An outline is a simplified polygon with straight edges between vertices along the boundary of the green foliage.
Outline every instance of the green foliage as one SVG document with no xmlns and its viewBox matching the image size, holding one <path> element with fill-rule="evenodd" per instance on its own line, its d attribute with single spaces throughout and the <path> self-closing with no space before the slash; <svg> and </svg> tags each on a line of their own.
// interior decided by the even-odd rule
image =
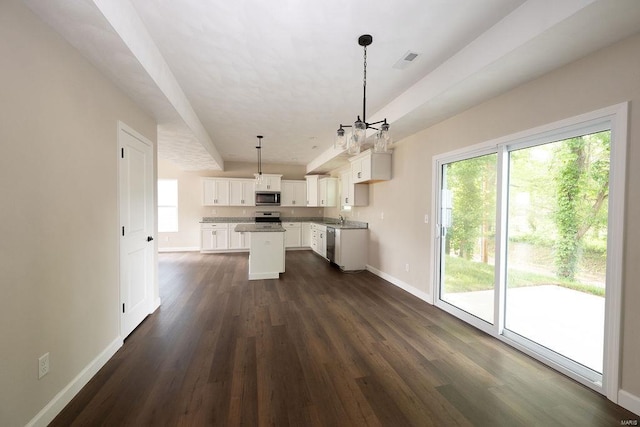
<svg viewBox="0 0 640 427">
<path fill-rule="evenodd" d="M 574 279 L 584 238 L 588 231 L 594 227 L 599 231 L 606 228 L 607 214 L 606 199 L 608 195 L 610 132 L 602 132 L 597 134 L 581 136 L 556 143 L 556 209 L 554 218 L 557 229 L 556 254 L 555 263 L 558 276 L 562 278 Z"/>
<path fill-rule="evenodd" d="M 450 249 L 467 259 L 472 259 L 479 238 L 484 231 L 492 229 L 495 222 L 496 157 L 496 155 L 488 155 L 448 164 L 446 174 L 448 188 L 452 189 L 453 197 L 453 210 L 452 225 L 448 233 Z"/>
<path fill-rule="evenodd" d="M 454 256 L 445 256 L 445 263 L 446 267 L 445 292 L 451 293 L 481 291 L 494 289 L 494 266 L 488 264 L 467 260 Z M 508 284 L 509 288 L 544 285 L 551 284 L 603 297 L 606 289 L 577 281 L 555 278 L 552 273 L 548 274 L 533 273 L 517 269 L 509 269 Z"/>
</svg>

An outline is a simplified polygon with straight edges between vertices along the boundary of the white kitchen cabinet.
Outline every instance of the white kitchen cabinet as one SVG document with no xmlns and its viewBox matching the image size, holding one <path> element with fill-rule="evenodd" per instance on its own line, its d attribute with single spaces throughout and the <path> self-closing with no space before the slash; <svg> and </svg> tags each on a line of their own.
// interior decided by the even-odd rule
<svg viewBox="0 0 640 427">
<path fill-rule="evenodd" d="M 351 165 L 352 181 L 353 184 L 382 181 L 391 179 L 391 153 L 375 153 L 370 149 L 362 153 L 349 159 Z"/>
<path fill-rule="evenodd" d="M 229 206 L 229 179 L 204 178 L 203 181 L 203 205 L 208 206 Z"/>
<path fill-rule="evenodd" d="M 275 279 L 279 278 L 279 274 L 285 272 L 285 259 L 284 232 L 252 232 L 249 260 L 249 280 Z"/>
<path fill-rule="evenodd" d="M 302 246 L 302 234 L 301 236 L 302 228 L 301 223 L 297 222 L 290 222 L 286 223 L 282 223 L 282 225 L 285 230 L 285 248 L 297 248 Z"/>
<path fill-rule="evenodd" d="M 317 238 L 318 232 L 315 226 L 315 224 L 311 224 L 310 227 L 310 246 L 313 251 L 317 253 L 318 251 L 318 240 Z"/>
<path fill-rule="evenodd" d="M 307 184 L 305 181 L 287 180 L 281 180 L 281 206 L 286 207 L 303 207 L 307 206 Z"/>
<path fill-rule="evenodd" d="M 326 238 L 326 226 L 318 226 L 317 247 L 317 253 L 323 257 L 325 258 L 327 257 Z"/>
<path fill-rule="evenodd" d="M 319 179 L 323 176 L 317 175 L 308 175 L 305 176 L 307 187 L 307 206 L 319 206 Z"/>
<path fill-rule="evenodd" d="M 251 179 L 229 179 L 229 206 L 255 206 L 255 181 Z"/>
<path fill-rule="evenodd" d="M 229 233 L 230 237 L 229 242 L 229 249 L 240 250 L 249 250 L 250 244 L 251 233 L 247 232 L 239 232 L 235 231 L 235 227 L 239 224 L 233 223 L 229 225 Z"/>
<path fill-rule="evenodd" d="M 343 271 L 365 270 L 368 260 L 368 229 L 344 229 L 336 228 L 335 241 L 335 257 L 334 261 Z"/>
<path fill-rule="evenodd" d="M 352 178 L 351 171 L 349 170 L 341 173 L 340 178 L 341 183 L 340 202 L 340 206 L 367 206 L 369 202 L 369 188 L 368 184 L 352 184 Z"/>
<path fill-rule="evenodd" d="M 201 251 L 205 252 L 208 251 L 228 250 L 229 234 L 228 224 L 224 223 L 206 223 L 201 225 Z"/>
<path fill-rule="evenodd" d="M 281 179 L 282 175 L 270 174 L 266 174 L 262 174 L 263 179 L 263 183 L 255 185 L 255 191 L 281 191 Z"/>
<path fill-rule="evenodd" d="M 319 179 L 318 185 L 319 191 L 318 190 L 319 196 L 319 206 L 326 207 L 335 207 L 337 204 L 337 178 L 327 177 Z"/>
<path fill-rule="evenodd" d="M 311 247 L 313 251 L 325 258 L 326 258 L 326 226 L 318 224 L 311 224 Z"/>
<path fill-rule="evenodd" d="M 311 246 L 311 223 L 302 223 L 301 228 L 301 246 L 307 248 Z"/>
</svg>

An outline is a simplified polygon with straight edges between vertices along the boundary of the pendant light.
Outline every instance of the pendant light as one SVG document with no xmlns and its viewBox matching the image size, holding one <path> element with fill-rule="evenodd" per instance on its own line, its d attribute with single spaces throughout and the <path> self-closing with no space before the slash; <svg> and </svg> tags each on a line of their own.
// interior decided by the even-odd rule
<svg viewBox="0 0 640 427">
<path fill-rule="evenodd" d="M 262 174 L 261 159 L 261 150 L 262 148 L 261 143 L 263 136 L 261 135 L 257 135 L 258 141 L 258 146 L 254 147 L 257 149 L 258 169 L 258 174 L 256 174 L 255 184 L 257 185 L 261 185 L 263 183 L 264 179 Z"/>
<path fill-rule="evenodd" d="M 363 94 L 363 109 L 362 116 L 358 116 L 353 125 L 346 125 L 340 124 L 334 144 L 335 148 L 344 149 L 351 155 L 358 154 L 366 140 L 366 129 L 374 129 L 377 131 L 373 148 L 374 152 L 387 152 L 392 141 L 389 132 L 389 125 L 385 119 L 371 123 L 366 122 L 366 78 L 367 56 L 367 46 L 371 45 L 373 40 L 371 35 L 365 34 L 358 37 L 358 44 L 363 47 L 364 53 Z M 349 126 L 354 130 L 348 135 L 344 130 Z M 380 129 L 374 126 L 381 123 Z"/>
</svg>

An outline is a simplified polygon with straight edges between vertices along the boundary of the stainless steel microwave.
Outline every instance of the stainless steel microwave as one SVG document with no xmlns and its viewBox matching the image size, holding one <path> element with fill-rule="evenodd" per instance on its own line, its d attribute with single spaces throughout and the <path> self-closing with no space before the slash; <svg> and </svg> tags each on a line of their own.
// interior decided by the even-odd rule
<svg viewBox="0 0 640 427">
<path fill-rule="evenodd" d="M 281 193 L 272 191 L 255 191 L 255 206 L 280 206 L 281 202 Z"/>
</svg>

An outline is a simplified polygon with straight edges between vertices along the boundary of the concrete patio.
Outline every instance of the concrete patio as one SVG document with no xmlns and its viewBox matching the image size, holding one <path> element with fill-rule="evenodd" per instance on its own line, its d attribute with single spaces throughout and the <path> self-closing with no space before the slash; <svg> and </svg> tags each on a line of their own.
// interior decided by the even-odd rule
<svg viewBox="0 0 640 427">
<path fill-rule="evenodd" d="M 602 372 L 603 360 L 604 326 L 605 298 L 553 285 L 541 285 L 508 289 L 506 299 L 505 327 L 508 329 L 583 365 L 597 372 Z M 493 306 L 494 290 L 446 294 L 444 300 L 482 319 L 489 321 L 493 320 Z"/>
</svg>

